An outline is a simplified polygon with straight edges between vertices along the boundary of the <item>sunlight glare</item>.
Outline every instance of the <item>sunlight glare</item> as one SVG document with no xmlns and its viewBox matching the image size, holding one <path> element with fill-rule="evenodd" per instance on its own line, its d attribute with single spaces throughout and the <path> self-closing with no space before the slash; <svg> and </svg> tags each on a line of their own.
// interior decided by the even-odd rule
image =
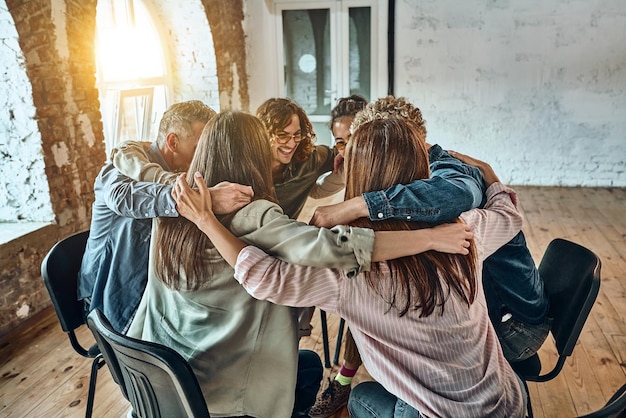
<svg viewBox="0 0 626 418">
<path fill-rule="evenodd" d="M 135 26 L 125 22 L 115 25 L 98 25 L 97 56 L 106 82 L 133 80 L 155 77 L 160 77 L 164 76 L 163 59 L 158 34 L 141 2 L 136 2 Z"/>
</svg>

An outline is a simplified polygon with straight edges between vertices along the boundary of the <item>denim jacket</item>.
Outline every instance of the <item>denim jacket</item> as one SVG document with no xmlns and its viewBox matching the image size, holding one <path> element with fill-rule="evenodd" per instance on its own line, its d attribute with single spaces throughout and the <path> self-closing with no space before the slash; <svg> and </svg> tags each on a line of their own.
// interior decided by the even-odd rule
<svg viewBox="0 0 626 418">
<path fill-rule="evenodd" d="M 486 189 L 479 169 L 465 164 L 452 157 L 438 145 L 433 145 L 429 150 L 431 177 L 425 180 L 418 180 L 406 185 L 396 185 L 385 190 L 365 193 L 363 197 L 367 205 L 370 219 L 375 220 L 393 219 L 436 223 L 456 218 L 463 212 L 484 205 L 484 193 Z M 499 323 L 504 313 L 509 313 L 518 320 L 530 324 L 539 324 L 545 319 L 548 309 L 548 300 L 544 290 L 544 286 L 526 243 L 524 235 L 521 230 L 514 238 L 485 260 L 483 268 L 483 284 L 491 321 L 495 324 Z"/>
<path fill-rule="evenodd" d="M 368 192 L 362 195 L 366 203 L 372 220 L 394 219 L 412 221 L 420 221 L 436 223 L 456 218 L 463 212 L 482 205 L 486 188 L 479 170 L 475 167 L 464 164 L 452 157 L 438 145 L 433 145 L 429 150 L 431 177 L 425 180 L 420 180 L 407 185 L 396 185 L 383 191 Z"/>
<path fill-rule="evenodd" d="M 78 299 L 85 299 L 91 309 L 100 308 L 116 330 L 126 332 L 139 304 L 147 282 L 149 247 L 152 225 L 152 218 L 161 216 L 170 217 L 178 216 L 171 193 L 172 186 L 155 183 L 135 181 L 124 175 L 110 163 L 103 167 L 96 179 L 94 189 L 95 199 L 92 209 L 90 232 L 79 275 L 78 290 Z M 148 152 L 150 160 L 160 164 L 166 171 L 168 166 L 154 143 Z"/>
</svg>

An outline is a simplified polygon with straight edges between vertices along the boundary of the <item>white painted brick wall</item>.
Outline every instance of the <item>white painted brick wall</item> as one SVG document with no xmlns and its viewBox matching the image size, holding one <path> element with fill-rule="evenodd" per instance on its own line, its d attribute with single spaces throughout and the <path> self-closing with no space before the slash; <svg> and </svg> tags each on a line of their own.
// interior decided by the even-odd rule
<svg viewBox="0 0 626 418">
<path fill-rule="evenodd" d="M 17 34 L 13 20 L 7 9 L 4 0 L 0 0 L 0 134 L 0 197 L 0 223 L 24 221 L 46 222 L 54 219 L 50 199 L 47 179 L 45 175 L 40 134 L 34 117 L 35 113 L 30 82 L 28 80 L 23 63 L 24 59 L 17 41 Z"/>
<path fill-rule="evenodd" d="M 219 102 L 218 85 L 214 45 L 206 14 L 200 1 L 186 1 L 184 2 L 162 2 L 158 6 L 154 5 L 149 9 L 154 12 L 156 20 L 162 24 L 159 28 L 166 42 L 170 47 L 170 56 L 173 61 L 169 67 L 173 77 L 172 82 L 173 94 L 170 103 L 195 99 L 201 100 L 216 111 L 220 111 Z"/>
<path fill-rule="evenodd" d="M 401 0 L 396 3 L 396 74 L 395 95 L 406 97 L 421 108 L 427 123 L 429 141 L 489 161 L 504 182 L 520 185 L 594 186 L 626 187 L 626 11 L 623 0 L 541 0 L 509 1 Z"/>
</svg>

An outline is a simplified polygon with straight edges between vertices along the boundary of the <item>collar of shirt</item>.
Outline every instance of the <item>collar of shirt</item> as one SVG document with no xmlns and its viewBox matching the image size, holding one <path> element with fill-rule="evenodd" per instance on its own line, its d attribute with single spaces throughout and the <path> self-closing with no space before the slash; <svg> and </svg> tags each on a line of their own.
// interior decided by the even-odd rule
<svg viewBox="0 0 626 418">
<path fill-rule="evenodd" d="M 155 140 L 150 146 L 146 153 L 150 161 L 159 164 L 163 169 L 167 171 L 171 171 L 168 166 Z"/>
</svg>

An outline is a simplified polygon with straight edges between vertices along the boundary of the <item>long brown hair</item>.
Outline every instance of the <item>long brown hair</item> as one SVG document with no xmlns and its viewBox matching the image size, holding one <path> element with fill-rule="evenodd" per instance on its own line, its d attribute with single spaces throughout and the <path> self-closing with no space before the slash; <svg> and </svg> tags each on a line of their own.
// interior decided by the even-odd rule
<svg viewBox="0 0 626 418">
<path fill-rule="evenodd" d="M 346 189 L 345 200 L 369 191 L 380 190 L 399 184 L 408 184 L 415 180 L 429 178 L 428 154 L 418 126 L 410 121 L 396 117 L 367 121 L 356 129 L 345 151 Z M 399 316 L 403 316 L 410 310 L 420 310 L 420 317 L 426 317 L 432 314 L 437 306 L 443 314 L 445 302 L 451 291 L 457 294 L 469 304 L 473 302 L 476 291 L 476 250 L 472 241 L 469 255 L 448 254 L 431 251 L 386 262 L 391 270 L 391 281 L 381 281 L 379 277 L 380 269 L 377 265 L 366 275 L 367 284 L 389 303 L 389 307 L 397 310 Z M 373 222 L 366 218 L 361 218 L 351 224 L 355 226 L 366 227 L 376 230 L 411 230 L 431 227 L 428 223 L 391 220 Z M 452 222 L 462 222 L 458 219 Z"/>
<path fill-rule="evenodd" d="M 300 123 L 301 140 L 293 157 L 294 161 L 299 162 L 307 160 L 311 154 L 313 150 L 316 137 L 311 123 L 305 111 L 295 102 L 288 98 L 270 98 L 260 105 L 256 112 L 256 116 L 260 119 L 269 135 L 270 141 L 274 141 L 275 135 L 290 124 L 293 115 L 297 115 Z"/>
<path fill-rule="evenodd" d="M 252 186 L 254 193 L 254 199 L 264 199 L 276 202 L 271 174 L 271 153 L 267 134 L 259 119 L 252 115 L 234 111 L 228 111 L 219 114 L 210 120 L 203 130 L 186 178 L 191 187 L 196 187 L 193 174 L 197 171 L 202 174 L 208 187 L 213 186 L 223 181 L 228 181 Z M 204 263 L 203 251 L 214 246 L 207 236 L 197 228 L 195 224 L 182 217 L 176 218 L 159 218 L 159 227 L 156 234 L 156 275 L 169 287 L 175 289 L 197 289 L 211 277 L 210 267 Z M 228 225 L 232 215 L 221 218 L 221 222 Z M 180 280 L 183 273 L 188 283 L 184 287 Z"/>
</svg>

